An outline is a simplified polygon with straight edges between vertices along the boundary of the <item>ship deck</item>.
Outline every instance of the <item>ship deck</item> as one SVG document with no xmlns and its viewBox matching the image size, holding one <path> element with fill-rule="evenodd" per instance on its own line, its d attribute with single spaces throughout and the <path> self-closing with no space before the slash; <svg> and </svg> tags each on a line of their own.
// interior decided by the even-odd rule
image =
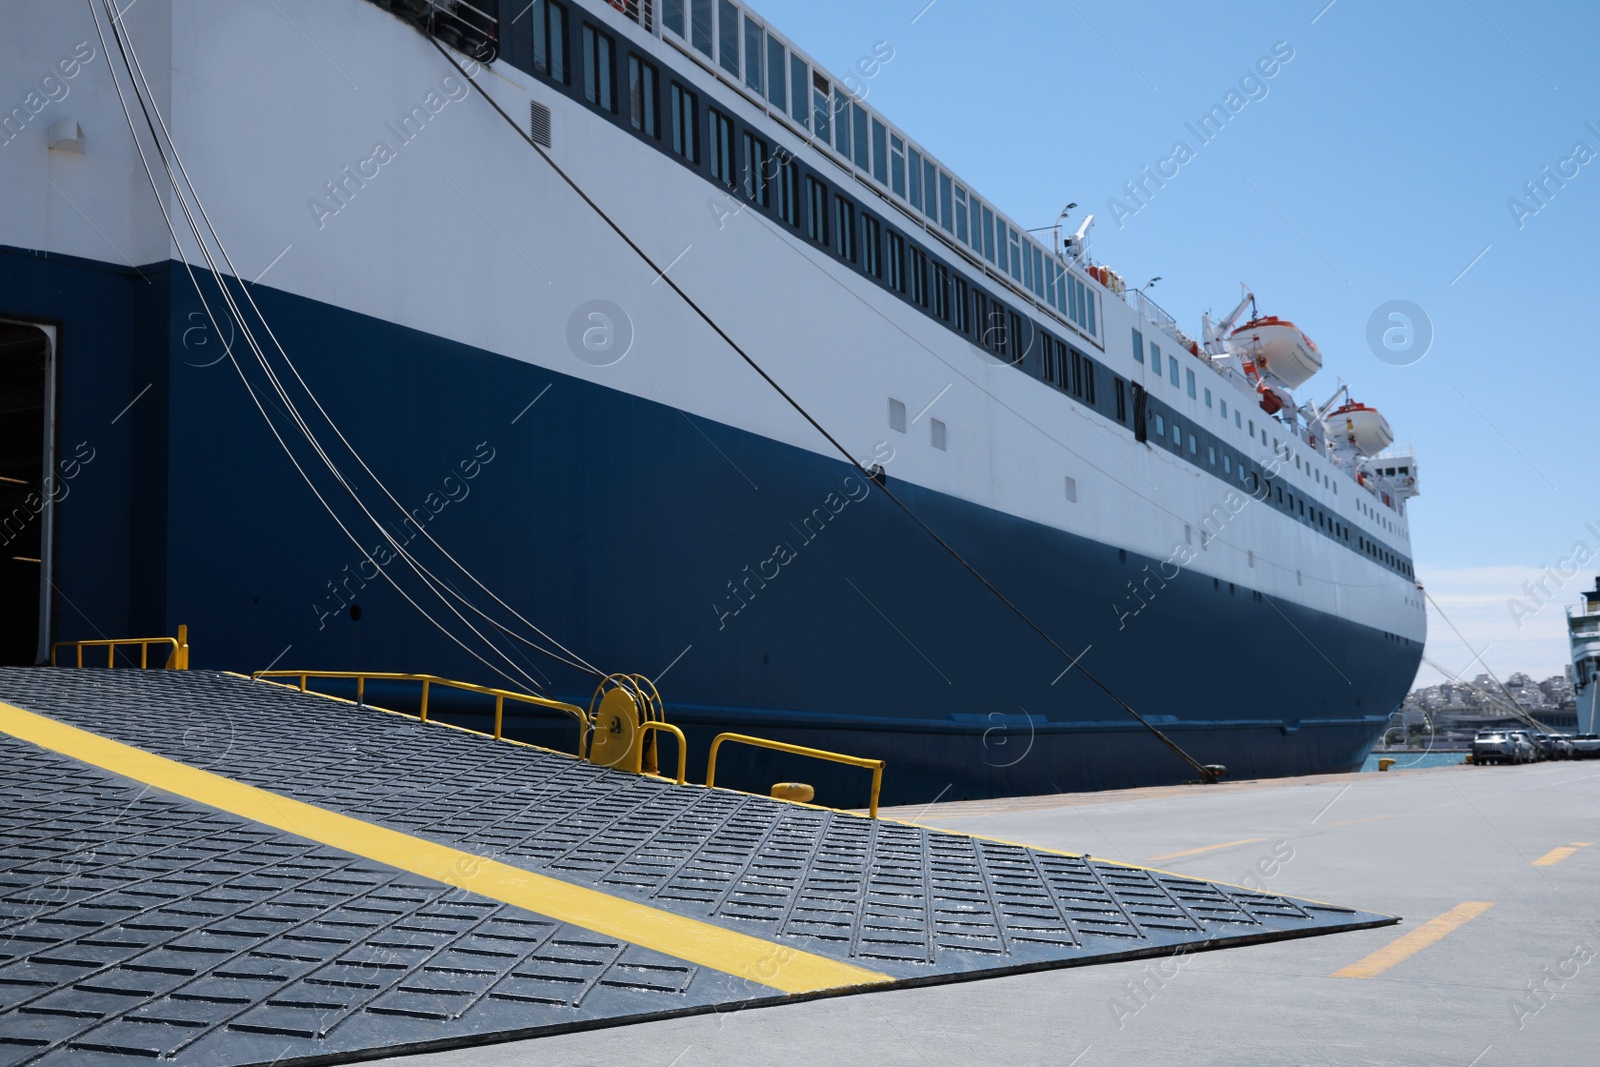
<svg viewBox="0 0 1600 1067">
<path fill-rule="evenodd" d="M 703 1014 L 717 1029 L 760 1008 L 867 992 L 869 1002 L 889 991 L 1135 959 L 1167 967 L 1197 951 L 1392 925 L 1390 914 L 1319 902 L 1272 887 L 1217 883 L 1069 848 L 1023 846 L 983 835 L 673 783 L 595 767 L 574 758 L 237 676 L 201 671 L 0 670 L 0 927 L 0 1063 L 97 1066 L 139 1059 L 213 1066 L 339 1062 L 456 1049 L 470 1057 L 514 1055 L 489 1044 Z M 578 1046 L 539 1046 L 537 1058 L 590 1055 Z M 623 1040 L 656 1040 L 633 1028 Z"/>
</svg>

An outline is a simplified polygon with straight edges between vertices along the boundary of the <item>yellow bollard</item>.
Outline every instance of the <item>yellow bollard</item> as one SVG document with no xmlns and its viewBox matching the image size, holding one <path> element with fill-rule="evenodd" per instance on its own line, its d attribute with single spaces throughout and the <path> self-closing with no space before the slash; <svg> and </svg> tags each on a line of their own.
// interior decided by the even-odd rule
<svg viewBox="0 0 1600 1067">
<path fill-rule="evenodd" d="M 1378 762 L 1378 770 L 1381 772 L 1387 772 L 1397 761 L 1393 758 L 1381 757 Z"/>
<path fill-rule="evenodd" d="M 778 783 L 772 786 L 770 794 L 772 798 L 804 803 L 812 801 L 815 795 L 814 789 L 811 785 L 802 783 Z"/>
</svg>

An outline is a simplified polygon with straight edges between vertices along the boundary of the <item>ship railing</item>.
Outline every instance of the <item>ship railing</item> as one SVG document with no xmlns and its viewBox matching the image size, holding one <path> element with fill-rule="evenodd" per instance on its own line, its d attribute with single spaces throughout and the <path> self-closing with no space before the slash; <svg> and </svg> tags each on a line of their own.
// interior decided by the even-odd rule
<svg viewBox="0 0 1600 1067">
<path fill-rule="evenodd" d="M 52 644 L 50 652 L 50 666 L 58 666 L 58 650 L 62 648 L 76 648 L 75 667 L 85 667 L 84 654 L 86 648 L 105 648 L 107 656 L 106 668 L 117 667 L 118 649 L 135 646 L 139 647 L 139 669 L 149 669 L 151 647 L 167 646 L 171 649 L 163 665 L 164 669 L 188 669 L 189 645 L 186 625 L 179 625 L 177 637 L 166 637 L 61 641 Z"/>
<path fill-rule="evenodd" d="M 654 17 L 654 0 L 608 0 L 609 4 L 627 17 L 639 24 L 647 31 L 653 32 L 655 28 Z"/>
<path fill-rule="evenodd" d="M 590 731 L 590 718 L 584 710 L 574 705 L 546 698 L 423 674 L 386 672 L 276 670 L 265 670 L 252 673 L 252 679 L 296 679 L 300 692 L 316 692 L 308 688 L 310 679 L 356 682 L 355 704 L 365 706 L 366 686 L 367 681 L 395 681 L 420 683 L 419 720 L 428 723 L 431 692 L 441 688 L 495 697 L 492 736 L 495 740 L 505 740 L 503 731 L 505 705 L 508 700 L 566 714 L 577 720 L 579 731 L 577 753 L 579 758 L 585 758 Z"/>
<path fill-rule="evenodd" d="M 877 819 L 879 799 L 885 760 L 853 756 L 735 733 L 721 733 L 713 739 L 709 753 L 706 778 L 706 788 L 714 788 L 717 756 L 720 747 L 725 741 L 869 769 L 872 773 L 870 797 L 869 818 Z"/>
<path fill-rule="evenodd" d="M 1568 618 L 1574 620 L 1593 618 L 1600 619 L 1600 603 L 1591 603 L 1587 602 L 1574 605 L 1569 605 L 1566 609 Z"/>
<path fill-rule="evenodd" d="M 371 0 L 376 4 L 415 21 L 443 43 L 483 62 L 490 62 L 498 53 L 500 31 L 498 17 L 468 0 Z"/>
</svg>

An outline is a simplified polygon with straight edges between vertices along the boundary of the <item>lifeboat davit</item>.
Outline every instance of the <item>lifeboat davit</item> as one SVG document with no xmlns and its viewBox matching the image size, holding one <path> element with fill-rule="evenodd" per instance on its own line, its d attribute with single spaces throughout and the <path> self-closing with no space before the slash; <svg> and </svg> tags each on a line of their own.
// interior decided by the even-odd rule
<svg viewBox="0 0 1600 1067">
<path fill-rule="evenodd" d="M 1251 320 L 1233 331 L 1230 337 L 1230 348 L 1252 359 L 1291 389 L 1297 388 L 1317 373 L 1323 367 L 1320 351 L 1312 340 L 1291 322 L 1271 315 Z"/>
<path fill-rule="evenodd" d="M 1351 402 L 1332 412 L 1325 421 L 1330 431 L 1348 442 L 1362 455 L 1371 456 L 1379 453 L 1394 443 L 1394 434 L 1386 420 L 1377 410 L 1362 404 Z"/>
</svg>

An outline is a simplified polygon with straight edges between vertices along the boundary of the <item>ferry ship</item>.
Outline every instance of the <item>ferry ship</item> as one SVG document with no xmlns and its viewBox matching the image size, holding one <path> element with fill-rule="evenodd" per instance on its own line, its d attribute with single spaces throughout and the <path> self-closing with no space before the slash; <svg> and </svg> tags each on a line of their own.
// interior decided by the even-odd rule
<svg viewBox="0 0 1600 1067">
<path fill-rule="evenodd" d="M 702 761 L 709 732 L 729 729 L 887 759 L 885 803 L 1016 795 L 1192 780 L 1196 761 L 1246 778 L 1356 769 L 1411 685 L 1426 635 L 1408 525 L 1418 466 L 1380 413 L 1340 386 L 1303 398 L 1324 357 L 1301 327 L 1229 292 L 1194 334 L 1090 252 L 1091 217 L 1037 237 L 863 98 L 870 65 L 837 77 L 750 7 L 734 1 L 144 0 L 136 6 L 16 0 L 0 50 L 0 340 L 7 409 L 4 477 L 5 661 L 42 662 L 54 640 L 191 628 L 194 667 L 418 670 L 586 700 L 599 671 L 651 675 Z"/>
<path fill-rule="evenodd" d="M 1594 735 L 1600 732 L 1600 576 L 1596 576 L 1594 589 L 1583 593 L 1580 603 L 1567 608 L 1572 668 L 1576 707 L 1576 735 Z"/>
</svg>

